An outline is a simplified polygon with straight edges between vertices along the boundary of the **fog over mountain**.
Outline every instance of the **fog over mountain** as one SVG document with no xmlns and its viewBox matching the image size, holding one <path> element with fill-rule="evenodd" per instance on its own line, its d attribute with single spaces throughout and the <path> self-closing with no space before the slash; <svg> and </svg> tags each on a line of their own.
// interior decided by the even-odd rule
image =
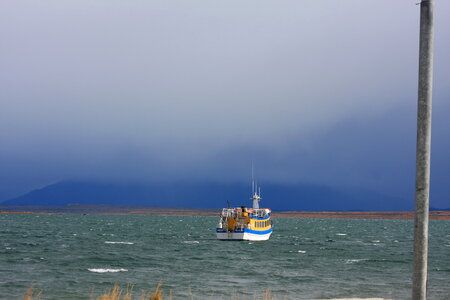
<svg viewBox="0 0 450 300">
<path fill-rule="evenodd" d="M 101 181 L 113 184 L 139 183 L 152 185 L 182 182 L 247 185 L 250 180 L 252 160 L 259 181 L 264 185 L 312 185 L 347 191 L 363 189 L 394 199 L 414 199 L 419 7 L 412 1 L 365 1 L 205 1 L 152 1 L 84 0 L 46 1 L 7 1 L 0 3 L 0 143 L 0 202 L 17 197 L 35 189 L 66 180 Z M 437 1 L 435 16 L 435 55 L 432 152 L 431 203 L 433 207 L 450 207 L 450 143 L 449 139 L 450 55 L 450 1 Z"/>
<path fill-rule="evenodd" d="M 106 182 L 78 181 L 64 181 L 31 192 L 16 198 L 3 202 L 2 205 L 13 206 L 52 206 L 95 205 L 108 205 L 166 207 L 191 208 L 217 208 L 229 206 L 251 206 L 251 194 L 248 186 L 240 183 L 234 183 L 220 184 L 212 182 L 183 182 L 148 184 L 113 184 Z M 275 211 L 296 210 L 319 211 L 368 210 L 379 211 L 412 210 L 414 204 L 406 199 L 400 199 L 361 189 L 350 192 L 327 187 L 303 184 L 290 185 L 274 184 L 266 184 L 260 206 L 270 208 Z"/>
</svg>

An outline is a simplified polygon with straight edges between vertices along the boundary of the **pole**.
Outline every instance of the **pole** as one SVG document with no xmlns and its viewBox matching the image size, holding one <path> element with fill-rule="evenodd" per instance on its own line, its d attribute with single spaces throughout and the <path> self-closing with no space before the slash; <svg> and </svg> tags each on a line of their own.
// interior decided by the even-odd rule
<svg viewBox="0 0 450 300">
<path fill-rule="evenodd" d="M 426 300 L 427 276 L 428 240 L 429 198 L 430 166 L 431 126 L 432 98 L 432 81 L 433 59 L 433 14 L 434 0 L 422 0 L 420 4 L 420 33 L 419 56 L 418 104 L 417 129 L 416 168 L 416 189 L 414 235 L 414 254 L 412 300 Z"/>
</svg>

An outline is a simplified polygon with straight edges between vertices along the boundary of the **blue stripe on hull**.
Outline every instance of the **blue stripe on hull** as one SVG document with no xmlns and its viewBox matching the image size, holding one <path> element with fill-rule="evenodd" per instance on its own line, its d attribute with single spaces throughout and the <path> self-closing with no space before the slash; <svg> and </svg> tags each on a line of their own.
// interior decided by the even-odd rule
<svg viewBox="0 0 450 300">
<path fill-rule="evenodd" d="M 244 231 L 233 231 L 233 233 L 240 233 L 247 232 L 249 233 L 262 235 L 270 233 L 273 231 L 273 227 L 267 230 L 261 231 L 260 231 L 249 229 L 244 229 Z M 216 232 L 219 233 L 227 233 L 228 231 L 221 229 L 216 229 Z"/>
<path fill-rule="evenodd" d="M 272 232 L 274 230 L 271 228 L 269 229 L 264 231 L 260 231 L 249 229 L 244 229 L 244 232 L 246 232 L 259 235 L 264 235 Z"/>
<path fill-rule="evenodd" d="M 242 232 L 218 232 L 217 234 L 217 238 L 218 240 L 239 241 L 264 241 L 268 240 L 271 234 L 271 232 L 270 232 L 266 234 L 256 234 L 248 232 L 244 232 L 240 231 Z"/>
</svg>

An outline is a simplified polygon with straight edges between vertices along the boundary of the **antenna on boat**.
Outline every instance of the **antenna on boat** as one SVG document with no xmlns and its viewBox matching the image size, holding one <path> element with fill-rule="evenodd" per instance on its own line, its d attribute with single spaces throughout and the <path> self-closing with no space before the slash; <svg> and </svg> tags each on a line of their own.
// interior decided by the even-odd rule
<svg viewBox="0 0 450 300">
<path fill-rule="evenodd" d="M 252 196 L 253 196 L 255 188 L 254 186 L 254 182 L 252 179 Z"/>
<path fill-rule="evenodd" d="M 252 159 L 252 196 L 254 195 L 255 189 L 254 174 L 254 164 Z"/>
<path fill-rule="evenodd" d="M 253 203 L 253 209 L 259 209 L 259 202 L 261 198 L 259 194 L 258 196 L 258 192 L 260 195 L 260 186 L 258 189 L 258 185 L 256 181 L 255 183 L 254 176 L 254 164 L 252 159 L 252 195 L 251 199 Z M 259 193 L 258 191 L 259 188 Z"/>
</svg>

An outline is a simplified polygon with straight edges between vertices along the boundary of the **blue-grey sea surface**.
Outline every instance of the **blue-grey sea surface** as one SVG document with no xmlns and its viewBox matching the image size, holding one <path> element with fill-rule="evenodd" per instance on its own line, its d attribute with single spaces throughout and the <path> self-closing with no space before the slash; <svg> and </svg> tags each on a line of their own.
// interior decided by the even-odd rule
<svg viewBox="0 0 450 300">
<path fill-rule="evenodd" d="M 275 230 L 270 240 L 265 242 L 227 242 L 214 240 L 217 217 L 192 216 L 111 215 L 54 214 L 1 214 L 0 219 L 0 299 L 21 299 L 28 288 L 33 285 L 35 290 L 42 290 L 42 299 L 89 299 L 112 287 L 116 283 L 133 285 L 137 296 L 141 291 L 153 289 L 161 281 L 166 295 L 172 290 L 173 299 L 190 299 L 190 293 L 197 299 L 231 299 L 237 295 L 241 299 L 253 299 L 254 293 L 259 297 L 269 288 L 278 299 L 311 299 L 357 297 L 381 297 L 397 299 L 410 299 L 411 289 L 413 222 L 409 220 L 308 219 L 274 218 Z M 430 221 L 428 299 L 450 299 L 450 221 Z"/>
</svg>

